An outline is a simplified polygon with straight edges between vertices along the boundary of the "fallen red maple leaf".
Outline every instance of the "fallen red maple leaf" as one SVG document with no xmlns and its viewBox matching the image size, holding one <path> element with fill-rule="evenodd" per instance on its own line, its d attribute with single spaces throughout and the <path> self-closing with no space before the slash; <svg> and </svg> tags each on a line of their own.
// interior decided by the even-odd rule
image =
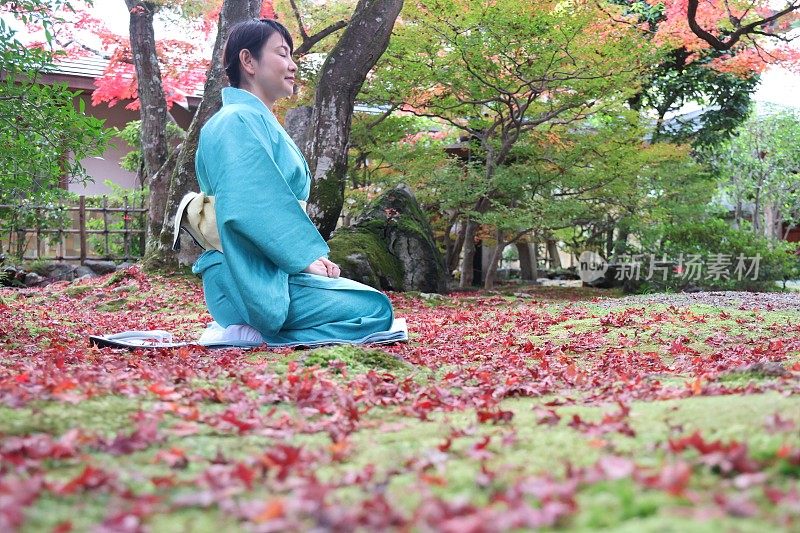
<svg viewBox="0 0 800 533">
<path fill-rule="evenodd" d="M 111 473 L 105 471 L 99 468 L 87 465 L 80 474 L 73 478 L 57 489 L 57 492 L 64 494 L 70 494 L 81 491 L 95 490 L 110 484 L 114 477 Z"/>
</svg>

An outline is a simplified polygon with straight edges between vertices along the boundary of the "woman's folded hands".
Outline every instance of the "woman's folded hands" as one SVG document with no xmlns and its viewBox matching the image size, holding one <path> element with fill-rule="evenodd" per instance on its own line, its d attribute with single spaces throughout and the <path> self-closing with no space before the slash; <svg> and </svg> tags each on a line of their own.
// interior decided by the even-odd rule
<svg viewBox="0 0 800 533">
<path fill-rule="evenodd" d="M 338 278 L 340 275 L 340 267 L 325 257 L 321 257 L 310 264 L 303 272 L 331 278 Z"/>
</svg>

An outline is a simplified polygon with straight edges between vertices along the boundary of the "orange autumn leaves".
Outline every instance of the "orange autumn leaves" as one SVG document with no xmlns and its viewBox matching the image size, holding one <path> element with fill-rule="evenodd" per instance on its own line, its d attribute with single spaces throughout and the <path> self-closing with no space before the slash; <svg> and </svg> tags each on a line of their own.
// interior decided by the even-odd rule
<svg viewBox="0 0 800 533">
<path fill-rule="evenodd" d="M 755 35 L 742 39 L 732 51 L 712 60 L 710 66 L 715 70 L 745 78 L 762 72 L 770 65 L 778 65 L 795 69 L 800 55 L 800 50 L 785 42 L 779 42 Z M 710 49 L 710 45 L 692 32 L 687 21 L 688 0 L 647 0 L 650 5 L 664 4 L 664 20 L 658 23 L 653 40 L 655 44 L 684 49 L 691 54 L 687 62 L 695 61 Z M 770 2 L 764 0 L 753 2 L 731 2 L 723 0 L 706 0 L 699 3 L 696 20 L 701 27 L 714 34 L 722 34 L 731 28 L 734 21 L 740 20 L 744 22 L 752 18 L 762 18 L 770 13 Z M 790 23 L 798 17 L 794 14 L 778 19 L 770 30 L 773 34 L 788 30 Z"/>
</svg>

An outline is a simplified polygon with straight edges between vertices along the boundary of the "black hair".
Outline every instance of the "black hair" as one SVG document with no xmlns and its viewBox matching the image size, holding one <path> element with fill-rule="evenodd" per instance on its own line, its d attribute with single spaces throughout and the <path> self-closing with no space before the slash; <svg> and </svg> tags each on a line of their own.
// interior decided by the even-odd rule
<svg viewBox="0 0 800 533">
<path fill-rule="evenodd" d="M 286 27 L 272 19 L 254 19 L 237 23 L 231 28 L 226 43 L 223 56 L 223 65 L 231 86 L 239 88 L 241 81 L 240 60 L 239 55 L 242 49 L 248 49 L 253 57 L 258 60 L 265 42 L 277 31 L 289 46 L 290 54 L 293 53 L 293 41 Z"/>
</svg>

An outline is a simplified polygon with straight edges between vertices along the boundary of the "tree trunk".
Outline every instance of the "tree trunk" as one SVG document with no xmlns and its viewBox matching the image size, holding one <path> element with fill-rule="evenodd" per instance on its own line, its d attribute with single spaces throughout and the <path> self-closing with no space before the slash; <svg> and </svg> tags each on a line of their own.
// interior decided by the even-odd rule
<svg viewBox="0 0 800 533">
<path fill-rule="evenodd" d="M 743 211 L 743 203 L 740 197 L 737 196 L 736 204 L 735 208 L 734 217 L 735 229 L 740 230 L 741 228 L 741 223 Z"/>
<path fill-rule="evenodd" d="M 782 219 L 778 205 L 775 203 L 771 203 L 764 206 L 765 219 L 764 232 L 765 237 L 771 240 L 779 240 L 782 235 L 781 227 L 782 225 Z"/>
<path fill-rule="evenodd" d="M 403 0 L 359 0 L 351 18 L 342 36 L 323 64 L 321 77 L 315 93 L 315 100 L 306 143 L 304 149 L 313 178 L 307 212 L 326 241 L 335 228 L 342 209 L 347 167 L 347 148 L 355 99 L 367 75 L 386 49 L 393 26 L 403 4 Z"/>
<path fill-rule="evenodd" d="M 474 279 L 474 264 L 476 247 L 475 244 L 475 237 L 479 224 L 469 217 L 466 222 L 466 228 L 464 233 L 463 256 L 461 267 L 461 277 L 459 285 L 462 289 L 472 286 Z M 480 214 L 485 213 L 491 205 L 491 201 L 487 196 L 483 196 L 477 200 L 473 210 Z M 490 179 L 492 172 L 492 168 L 487 163 L 487 174 Z"/>
<path fill-rule="evenodd" d="M 624 254 L 627 250 L 627 240 L 629 235 L 629 231 L 626 226 L 619 228 L 619 235 L 615 242 L 613 257 L 617 258 Z"/>
<path fill-rule="evenodd" d="M 538 243 L 535 239 L 531 244 L 531 279 L 535 281 L 539 278 L 538 265 L 539 258 Z"/>
<path fill-rule="evenodd" d="M 530 281 L 534 279 L 533 274 L 533 267 L 531 249 L 531 245 L 526 242 L 517 242 L 516 245 L 518 252 L 520 267 L 520 275 L 522 280 L 526 281 Z"/>
<path fill-rule="evenodd" d="M 753 231 L 757 236 L 760 232 L 760 189 L 757 189 L 753 205 L 753 210 L 751 218 Z"/>
<path fill-rule="evenodd" d="M 459 288 L 468 288 L 472 286 L 473 282 L 473 277 L 474 267 L 473 267 L 475 251 L 475 237 L 478 227 L 478 223 L 471 219 L 468 219 L 465 224 L 463 251 L 459 284 Z"/>
<path fill-rule="evenodd" d="M 497 272 L 502 254 L 506 244 L 504 240 L 504 236 L 502 230 L 496 230 L 495 236 L 496 238 L 496 245 L 491 256 L 484 281 L 484 288 L 488 290 L 494 289 L 496 281 Z"/>
<path fill-rule="evenodd" d="M 464 223 L 460 223 L 457 217 L 448 230 L 448 241 L 450 246 L 447 250 L 446 264 L 448 273 L 452 274 L 458 267 L 460 255 L 463 248 L 466 226 Z M 458 227 L 458 233 L 455 241 L 452 241 L 449 235 L 450 230 L 454 225 Z"/>
<path fill-rule="evenodd" d="M 551 268 L 555 270 L 562 268 L 558 247 L 556 241 L 552 239 L 548 239 L 546 242 L 548 255 L 551 262 Z"/>
<path fill-rule="evenodd" d="M 158 226 L 158 238 L 150 241 L 146 262 L 149 267 L 174 267 L 177 259 L 171 248 L 174 225 L 173 215 L 182 197 L 188 192 L 197 189 L 197 183 L 194 162 L 201 129 L 212 115 L 221 108 L 221 90 L 229 84 L 222 63 L 223 47 L 231 27 L 238 22 L 254 18 L 260 13 L 262 0 L 225 0 L 219 16 L 218 30 L 213 51 L 212 60 L 204 87 L 204 95 L 180 149 L 174 151 L 167 162 L 159 172 L 168 183 L 160 213 L 151 212 L 153 227 Z M 182 257 L 183 262 L 191 262 L 199 249 L 194 248 L 194 252 Z M 183 243 L 192 239 L 183 239 Z"/>
<path fill-rule="evenodd" d="M 152 224 L 163 213 L 168 183 L 164 175 L 157 172 L 168 158 L 168 145 L 166 136 L 167 114 L 167 107 L 156 49 L 153 22 L 154 14 L 157 7 L 156 3 L 137 0 L 125 0 L 130 16 L 129 30 L 130 34 L 130 44 L 136 72 L 141 122 L 141 147 L 145 178 L 150 190 L 150 201 L 147 232 L 148 240 L 160 233 L 160 223 Z"/>
</svg>

